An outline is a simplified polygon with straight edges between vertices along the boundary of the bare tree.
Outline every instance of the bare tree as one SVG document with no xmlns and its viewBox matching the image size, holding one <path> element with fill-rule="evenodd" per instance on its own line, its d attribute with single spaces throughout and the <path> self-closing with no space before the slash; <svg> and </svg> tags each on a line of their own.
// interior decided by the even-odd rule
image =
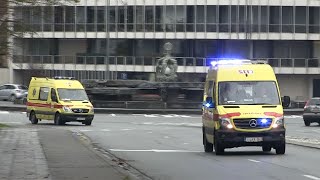
<svg viewBox="0 0 320 180">
<path fill-rule="evenodd" d="M 8 54 L 8 49 L 10 48 L 9 37 L 21 37 L 23 34 L 28 33 L 35 33 L 32 28 L 29 27 L 31 26 L 27 26 L 24 22 L 19 19 L 15 19 L 13 15 L 15 6 L 44 6 L 63 5 L 80 2 L 78 1 L 80 0 L 0 0 L 0 57 L 1 57 L 5 59 Z M 6 64 L 6 61 L 4 61 L 0 58 L 0 66 Z"/>
</svg>

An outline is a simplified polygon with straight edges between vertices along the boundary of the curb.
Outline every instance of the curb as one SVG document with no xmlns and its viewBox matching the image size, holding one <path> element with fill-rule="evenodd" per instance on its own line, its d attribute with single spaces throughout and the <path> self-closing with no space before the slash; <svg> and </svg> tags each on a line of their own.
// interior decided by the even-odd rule
<svg viewBox="0 0 320 180">
<path fill-rule="evenodd" d="M 286 139 L 286 144 L 294 145 L 303 147 L 316 149 L 320 149 L 320 143 L 319 145 L 315 144 L 307 143 L 300 143 L 302 142 L 298 143 L 291 140 Z"/>
<path fill-rule="evenodd" d="M 200 109 L 133 109 L 115 108 L 96 108 L 94 109 L 95 113 L 111 113 L 130 114 L 145 114 L 146 112 L 149 114 L 188 114 L 201 115 L 202 113 Z M 11 111 L 26 112 L 26 107 L 20 106 L 0 106 L 0 110 L 3 111 Z M 286 115 L 302 115 L 303 111 L 304 110 L 286 110 L 285 108 L 284 113 Z"/>
</svg>

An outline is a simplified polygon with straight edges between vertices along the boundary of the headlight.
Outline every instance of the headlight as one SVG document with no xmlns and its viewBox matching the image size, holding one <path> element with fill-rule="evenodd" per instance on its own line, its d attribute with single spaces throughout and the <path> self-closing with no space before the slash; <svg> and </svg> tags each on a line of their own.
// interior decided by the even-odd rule
<svg viewBox="0 0 320 180">
<path fill-rule="evenodd" d="M 223 128 L 225 128 L 232 129 L 233 128 L 233 124 L 232 126 L 231 122 L 229 118 L 220 118 L 220 123 Z"/>
<path fill-rule="evenodd" d="M 278 117 L 277 119 L 276 117 L 274 124 L 273 123 L 273 128 L 276 128 L 280 126 L 284 126 L 284 118 L 282 117 Z"/>
<path fill-rule="evenodd" d="M 90 108 L 89 113 L 94 113 L 94 108 L 92 108 L 94 107 Z"/>
<path fill-rule="evenodd" d="M 67 106 L 63 106 L 63 110 L 66 112 L 72 112 L 71 108 Z"/>
</svg>

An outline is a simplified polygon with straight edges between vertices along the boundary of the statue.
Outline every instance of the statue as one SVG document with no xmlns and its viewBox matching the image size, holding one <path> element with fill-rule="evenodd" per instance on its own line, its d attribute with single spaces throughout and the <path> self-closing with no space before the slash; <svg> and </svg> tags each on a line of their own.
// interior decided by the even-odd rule
<svg viewBox="0 0 320 180">
<path fill-rule="evenodd" d="M 171 55 L 171 51 L 173 47 L 171 43 L 167 42 L 169 43 L 165 43 L 164 48 L 165 52 L 163 57 L 159 59 L 158 60 L 156 66 L 156 81 L 161 82 L 176 82 L 177 80 L 177 66 L 178 68 L 177 62 Z"/>
</svg>

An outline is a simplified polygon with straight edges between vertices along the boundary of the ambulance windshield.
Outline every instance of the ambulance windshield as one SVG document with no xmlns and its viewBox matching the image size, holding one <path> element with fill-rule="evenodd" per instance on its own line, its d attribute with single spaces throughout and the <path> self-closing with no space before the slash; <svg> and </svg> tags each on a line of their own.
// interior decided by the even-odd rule
<svg viewBox="0 0 320 180">
<path fill-rule="evenodd" d="M 60 100 L 67 101 L 88 101 L 88 98 L 86 93 L 84 89 L 67 89 L 59 88 L 58 91 L 58 93 Z"/>
<path fill-rule="evenodd" d="M 271 81 L 240 81 L 236 82 L 219 82 L 219 105 L 274 105 L 279 105 L 280 101 L 277 88 L 276 83 Z"/>
</svg>

